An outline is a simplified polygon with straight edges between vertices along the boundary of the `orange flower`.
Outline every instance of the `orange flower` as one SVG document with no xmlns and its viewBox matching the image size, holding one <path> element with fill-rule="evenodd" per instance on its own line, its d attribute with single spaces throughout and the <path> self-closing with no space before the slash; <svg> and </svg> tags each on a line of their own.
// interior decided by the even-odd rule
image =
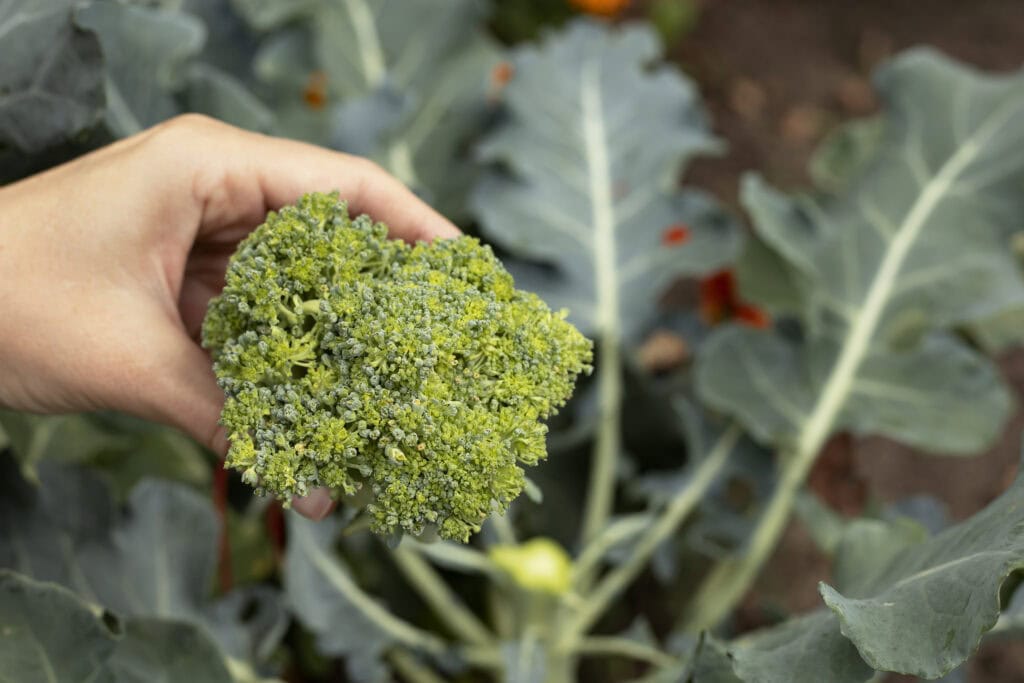
<svg viewBox="0 0 1024 683">
<path fill-rule="evenodd" d="M 303 100 L 310 109 L 319 110 L 323 108 L 327 102 L 327 75 L 322 71 L 313 71 L 309 77 L 303 93 Z"/>
<path fill-rule="evenodd" d="M 514 75 L 515 71 L 513 64 L 507 61 L 501 61 L 492 68 L 490 75 L 490 84 L 488 98 L 492 101 L 497 100 L 500 96 L 506 85 L 510 82 Z"/>
<path fill-rule="evenodd" d="M 729 320 L 733 320 L 751 327 L 762 329 L 771 326 L 770 317 L 763 311 L 754 306 L 739 299 L 733 273 L 729 270 L 721 270 L 700 281 L 699 292 L 699 306 L 701 319 L 708 325 L 715 325 Z"/>
<path fill-rule="evenodd" d="M 492 86 L 499 89 L 505 86 L 512 78 L 514 74 L 514 67 L 509 61 L 502 61 L 495 65 L 491 72 L 491 78 Z"/>
<path fill-rule="evenodd" d="M 582 11 L 592 14 L 603 16 L 614 16 L 629 6 L 631 0 L 569 0 L 571 5 Z"/>
</svg>

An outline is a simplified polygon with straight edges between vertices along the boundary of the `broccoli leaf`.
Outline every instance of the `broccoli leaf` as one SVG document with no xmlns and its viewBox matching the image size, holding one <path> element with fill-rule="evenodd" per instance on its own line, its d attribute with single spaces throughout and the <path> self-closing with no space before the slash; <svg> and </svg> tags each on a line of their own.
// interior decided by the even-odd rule
<svg viewBox="0 0 1024 683">
<path fill-rule="evenodd" d="M 358 683 L 380 681 L 388 670 L 382 660 L 383 653 L 406 632 L 400 627 L 392 633 L 386 626 L 401 622 L 391 615 L 386 608 L 359 588 L 350 572 L 332 550 L 340 525 L 335 517 L 315 523 L 289 512 L 288 517 L 289 542 L 286 551 L 283 577 L 287 601 L 296 618 L 316 636 L 318 650 L 327 655 L 345 657 L 349 675 Z"/>
<path fill-rule="evenodd" d="M 1010 398 L 990 364 L 943 330 L 1022 305 L 1024 294 L 1019 268 L 1005 241 L 1008 231 L 1017 229 L 1024 206 L 1020 185 L 1024 180 L 1024 76 L 983 76 L 927 50 L 915 50 L 895 60 L 879 72 L 876 84 L 888 105 L 882 142 L 870 163 L 859 162 L 860 173 L 846 181 L 842 193 L 786 197 L 753 178 L 745 182 L 743 198 L 755 221 L 757 236 L 773 258 L 741 261 L 746 292 L 757 302 L 760 285 L 784 273 L 793 286 L 789 308 L 803 326 L 803 338 L 725 329 L 707 345 L 699 360 L 698 383 L 703 397 L 714 407 L 739 416 L 759 439 L 810 457 L 835 429 L 880 433 L 934 452 L 974 453 L 994 438 L 1009 412 Z"/>
<path fill-rule="evenodd" d="M 243 661 L 264 659 L 283 634 L 285 615 L 278 592 L 262 586 L 243 587 L 213 602 L 208 598 L 216 562 L 216 518 L 211 504 L 189 488 L 165 481 L 145 480 L 135 487 L 129 500 L 130 515 L 117 516 L 107 484 L 86 469 L 43 461 L 38 468 L 40 487 L 34 487 L 23 478 L 13 457 L 0 456 L 0 567 L 13 569 L 37 579 L 62 584 L 86 599 L 127 617 L 170 619 L 190 623 L 214 635 L 227 655 Z"/>
<path fill-rule="evenodd" d="M 153 619 L 126 619 L 123 624 L 124 633 L 109 662 L 117 683 L 150 683 L 154 681 L 187 681 L 191 683 L 232 683 L 233 679 L 216 646 L 201 629 L 189 624 Z"/>
<path fill-rule="evenodd" d="M 476 167 L 465 151 L 469 137 L 481 128 L 485 120 L 489 70 L 498 62 L 498 50 L 480 28 L 484 5 L 476 0 L 423 0 L 413 4 L 381 0 L 346 0 L 342 2 L 312 2 L 296 5 L 285 15 L 276 18 L 270 4 L 245 1 L 256 24 L 278 23 L 287 18 L 297 19 L 295 26 L 272 37 L 258 56 L 256 70 L 279 103 L 279 132 L 374 158 L 398 178 L 421 193 L 440 211 L 458 220 L 465 215 L 464 199 L 476 175 Z"/>
<path fill-rule="evenodd" d="M 106 619 L 101 611 L 81 601 L 68 590 L 52 584 L 33 581 L 8 570 L 0 570 L 0 661 L 4 679 L 21 683 L 41 683 L 57 681 L 85 681 L 112 682 L 116 680 L 106 663 L 117 645 L 117 626 Z"/>
<path fill-rule="evenodd" d="M 196 683 L 231 683 L 233 679 L 216 647 L 202 630 L 192 625 L 151 619 L 119 619 L 81 599 L 65 588 L 51 583 L 38 582 L 8 570 L 0 570 L 0 662 L 4 679 L 24 683 L 63 681 L 92 681 L 98 683 L 143 683 L 187 680 Z"/>
<path fill-rule="evenodd" d="M 738 239 L 733 223 L 704 194 L 674 189 L 677 175 L 692 156 L 717 150 L 692 84 L 670 66 L 648 68 L 660 50 L 654 32 L 642 26 L 614 29 L 581 19 L 536 47 L 521 48 L 513 58 L 514 75 L 504 91 L 508 121 L 479 148 L 483 158 L 508 166 L 512 176 L 494 170 L 478 187 L 473 202 L 487 237 L 519 256 L 554 266 L 555 271 L 528 268 L 514 270 L 519 285 L 540 293 L 553 307 L 568 307 L 573 322 L 588 336 L 612 333 L 632 342 L 645 332 L 655 314 L 658 294 L 676 277 L 710 272 L 730 260 Z M 685 242 L 666 245 L 666 233 L 676 225 Z"/>
<path fill-rule="evenodd" d="M 235 77 L 213 66 L 198 63 L 192 65 L 187 72 L 184 96 L 186 108 L 190 111 L 214 117 L 239 127 L 262 132 L 270 132 L 274 123 L 274 114 Z"/>
<path fill-rule="evenodd" d="M 728 647 L 736 672 L 746 683 L 774 683 L 827 680 L 833 683 L 862 683 L 872 677 L 871 669 L 904 673 L 931 679 L 941 677 L 963 663 L 977 648 L 984 634 L 993 627 L 999 616 L 1008 578 L 1024 566 L 1024 479 L 1020 475 L 1009 490 L 978 514 L 926 540 L 921 526 L 899 518 L 888 524 L 878 521 L 859 521 L 847 527 L 836 555 L 835 574 L 840 590 L 823 583 L 819 589 L 830 610 L 818 611 L 736 640 Z"/>
<path fill-rule="evenodd" d="M 99 37 L 107 66 L 106 83 L 106 125 L 117 137 L 125 137 L 173 116 L 181 111 L 173 95 L 183 87 L 183 64 L 201 51 L 207 34 L 203 23 L 191 15 L 162 9 L 120 4 L 111 0 L 97 0 L 76 10 L 74 19 L 78 25 L 93 30 Z"/>
<path fill-rule="evenodd" d="M 97 37 L 90 31 L 75 26 L 72 22 L 72 3 L 67 1 L 39 3 L 34 0 L 13 0 L 0 4 L 0 39 L 4 46 L 4 68 L 0 70 L 0 146 L 11 146 L 26 154 L 36 153 L 57 144 L 67 142 L 83 131 L 99 123 L 104 105 L 103 75 L 104 63 Z"/>
<path fill-rule="evenodd" d="M 13 453 L 27 470 L 34 470 L 42 461 L 50 459 L 66 463 L 87 464 L 102 470 L 109 476 L 118 500 L 125 498 L 138 481 L 146 477 L 159 477 L 199 486 L 210 483 L 210 469 L 208 457 L 196 443 L 176 430 L 118 414 L 79 414 L 55 416 L 40 416 L 0 410 L 0 424 L 7 432 Z"/>
</svg>

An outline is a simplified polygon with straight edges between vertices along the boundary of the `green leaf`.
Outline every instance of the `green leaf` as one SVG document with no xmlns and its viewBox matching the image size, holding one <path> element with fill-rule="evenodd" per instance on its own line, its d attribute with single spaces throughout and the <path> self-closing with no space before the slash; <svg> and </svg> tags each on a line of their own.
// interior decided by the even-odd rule
<svg viewBox="0 0 1024 683">
<path fill-rule="evenodd" d="M 401 639 L 406 632 L 405 625 L 359 587 L 347 568 L 332 550 L 340 525 L 335 517 L 315 523 L 290 512 L 287 516 L 289 541 L 286 551 L 283 575 L 286 598 L 290 608 L 298 620 L 315 635 L 318 650 L 329 656 L 345 656 L 348 673 L 356 682 L 380 680 L 388 671 L 381 658 L 388 647 Z M 413 634 L 408 645 L 417 640 Z"/>
<path fill-rule="evenodd" d="M 162 621 L 154 619 L 137 618 L 125 620 L 123 624 L 124 634 L 110 660 L 109 665 L 118 683 L 143 683 L 187 681 L 191 683 L 232 683 L 232 678 L 217 647 L 202 630 L 190 624 Z"/>
<path fill-rule="evenodd" d="M 674 189 L 679 172 L 693 156 L 717 150 L 693 85 L 671 66 L 649 67 L 660 51 L 657 39 L 651 29 L 639 25 L 617 30 L 589 20 L 578 20 L 537 47 L 524 47 L 514 55 L 514 76 L 503 93 L 508 121 L 479 148 L 483 158 L 506 165 L 512 175 L 494 171 L 478 186 L 473 202 L 485 235 L 514 254 L 553 266 L 554 270 L 515 268 L 518 285 L 537 292 L 554 307 L 568 307 L 571 320 L 587 335 L 613 334 L 634 342 L 651 323 L 657 307 L 657 296 L 675 277 L 710 272 L 730 260 L 738 239 L 733 222 L 702 194 Z M 676 225 L 689 240 L 677 245 L 665 245 L 665 234 Z"/>
<path fill-rule="evenodd" d="M 15 454 L 24 467 L 32 470 L 45 460 L 89 464 L 109 475 L 118 499 L 125 498 L 137 482 L 147 476 L 179 481 L 196 486 L 205 486 L 210 482 L 211 458 L 193 441 L 176 430 L 123 415 L 109 414 L 42 416 L 0 410 L 0 423 L 7 431 Z"/>
<path fill-rule="evenodd" d="M 885 121 L 881 116 L 850 121 L 828 135 L 815 152 L 810 162 L 809 170 L 816 186 L 825 191 L 836 193 L 841 191 L 864 170 L 876 155 L 885 130 Z"/>
<path fill-rule="evenodd" d="M 145 480 L 135 487 L 129 500 L 130 515 L 114 531 L 110 544 L 92 548 L 83 557 L 84 571 L 98 602 L 122 614 L 196 620 L 211 586 L 216 566 L 217 524 L 210 502 L 189 489 L 157 480 Z"/>
<path fill-rule="evenodd" d="M 820 588 L 823 598 L 839 621 L 843 634 L 853 642 L 864 659 L 875 668 L 931 678 L 941 677 L 966 660 L 977 648 L 983 634 L 994 626 L 1000 613 L 1003 583 L 1012 573 L 1024 568 L 1024 485 L 1020 477 L 1009 490 L 981 512 L 925 542 L 912 545 L 873 572 L 863 571 L 840 592 L 825 584 Z"/>
<path fill-rule="evenodd" d="M 327 4 L 317 11 L 313 28 L 314 48 L 319 66 L 328 76 L 330 90 L 346 100 L 370 98 L 379 101 L 381 91 L 399 92 L 404 106 L 392 110 L 393 123 L 381 131 L 373 124 L 364 129 L 373 142 L 363 153 L 373 158 L 408 185 L 426 194 L 426 198 L 438 209 L 458 220 L 465 214 L 464 200 L 477 174 L 476 166 L 464 151 L 470 137 L 483 126 L 489 71 L 498 60 L 495 44 L 482 33 L 483 4 L 475 0 L 425 0 L 412 4 L 404 3 L 397 12 L 393 0 L 350 0 Z M 344 105 L 333 113 L 333 130 L 351 129 L 359 124 L 359 110 Z"/>
<path fill-rule="evenodd" d="M 125 137 L 173 116 L 181 111 L 173 96 L 183 86 L 183 64 L 201 51 L 206 35 L 202 22 L 190 15 L 168 10 L 118 3 L 111 0 L 96 0 L 75 10 L 75 23 L 95 32 L 99 37 L 107 65 L 106 90 L 106 124 L 115 136 Z"/>
<path fill-rule="evenodd" d="M 129 512 L 123 516 L 116 515 L 108 485 L 88 470 L 47 461 L 39 464 L 39 488 L 25 481 L 17 462 L 12 457 L 0 457 L 0 567 L 13 569 L 39 579 L 63 584 L 84 598 L 127 617 L 162 618 L 188 622 L 213 634 L 226 654 L 242 661 L 265 661 L 281 638 L 287 622 L 278 591 L 264 586 L 244 586 L 215 601 L 209 600 L 216 560 L 217 520 L 211 503 L 187 487 L 157 480 L 146 480 L 135 487 L 129 499 Z"/>
<path fill-rule="evenodd" d="M 284 103 L 279 109 L 278 132 L 373 158 L 444 213 L 459 221 L 465 215 L 465 198 L 477 174 L 477 166 L 465 151 L 471 138 L 485 123 L 490 70 L 498 60 L 498 48 L 483 30 L 483 4 L 477 0 L 423 0 L 399 5 L 391 0 L 345 0 L 341 2 L 314 2 L 299 14 L 298 24 L 271 38 L 257 57 L 256 72 L 278 102 Z M 312 104 L 305 99 L 310 84 L 318 95 Z"/>
<path fill-rule="evenodd" d="M 278 0 L 230 0 L 232 6 L 253 28 L 263 31 L 274 28 L 307 14 L 324 0 L 292 0 L 288 2 L 282 2 Z"/>
<path fill-rule="evenodd" d="M 996 625 L 1002 606 L 1015 582 L 1006 580 L 1024 567 L 1024 478 L 1018 477 L 1012 487 L 983 511 L 927 540 L 921 526 L 904 518 L 887 523 L 875 520 L 857 520 L 847 527 L 836 554 L 835 581 L 842 591 L 823 583 L 819 590 L 831 611 L 821 610 L 735 641 L 728 646 L 736 672 L 746 683 L 774 683 L 827 680 L 831 683 L 862 683 L 871 677 L 871 669 L 909 674 L 935 680 L 963 663 L 977 649 L 984 634 Z"/>
<path fill-rule="evenodd" d="M 4 68 L 0 70 L 0 147 L 10 146 L 26 154 L 34 154 L 54 145 L 67 142 L 85 130 L 99 124 L 104 104 L 103 76 L 104 62 L 96 35 L 72 24 L 71 1 L 64 0 L 41 3 L 36 0 L 10 0 L 0 4 L 0 40 L 4 47 Z"/>
<path fill-rule="evenodd" d="M 274 114 L 235 77 L 217 68 L 203 64 L 195 64 L 188 68 L 184 98 L 186 108 L 190 111 L 214 117 L 236 126 L 260 132 L 270 132 L 274 122 Z"/>
<path fill-rule="evenodd" d="M 0 571 L 0 679 L 19 683 L 53 683 L 59 681 L 92 681 L 98 683 L 111 683 L 115 680 L 106 662 L 117 645 L 117 627 L 106 619 L 101 611 L 87 605 L 67 590 L 53 584 L 34 581 L 6 570 Z"/>
<path fill-rule="evenodd" d="M 995 365 L 951 336 L 937 333 L 924 338 L 914 349 L 902 350 L 879 349 L 864 359 L 844 395 L 845 403 L 833 422 L 833 429 L 844 428 L 859 434 L 882 433 L 927 450 L 955 454 L 974 454 L 987 447 L 999 433 L 1012 403 Z M 697 378 L 704 399 L 714 406 L 727 407 L 742 419 L 752 434 L 761 441 L 785 447 L 795 445 L 826 386 L 821 383 L 830 365 L 835 366 L 837 349 L 825 341 L 799 345 L 781 336 L 734 325 L 711 337 L 705 345 Z"/>
<path fill-rule="evenodd" d="M 727 329 L 709 341 L 699 361 L 698 382 L 702 396 L 716 408 L 739 416 L 759 439 L 796 452 L 798 461 L 814 456 L 830 433 L 842 428 L 885 435 L 936 453 L 972 453 L 992 442 L 1008 414 L 1010 399 L 993 366 L 943 331 L 1022 305 L 1024 294 L 1019 268 L 1005 241 L 1008 231 L 1019 229 L 1024 202 L 1024 76 L 985 76 L 926 50 L 914 50 L 879 71 L 876 84 L 887 105 L 881 142 L 870 162 L 859 162 L 840 192 L 790 197 L 777 193 L 753 177 L 744 183 L 743 198 L 755 221 L 757 236 L 775 258 L 741 261 L 741 267 L 761 269 L 740 275 L 756 304 L 758 285 L 782 273 L 793 284 L 791 309 L 803 328 L 802 338 Z"/>
<path fill-rule="evenodd" d="M 727 651 L 736 675 L 745 683 L 820 683 L 825 680 L 831 683 L 866 683 L 875 673 L 860 657 L 855 647 L 838 633 L 833 616 L 824 612 L 816 612 L 809 615 L 792 619 L 776 627 L 757 632 L 732 644 Z M 694 683 L 716 683 L 730 679 L 710 677 L 706 680 L 695 676 Z"/>
</svg>

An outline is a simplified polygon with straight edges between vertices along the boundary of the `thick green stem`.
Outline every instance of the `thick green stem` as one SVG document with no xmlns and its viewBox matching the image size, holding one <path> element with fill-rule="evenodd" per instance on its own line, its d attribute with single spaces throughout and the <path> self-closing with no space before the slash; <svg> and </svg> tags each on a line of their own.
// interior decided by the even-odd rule
<svg viewBox="0 0 1024 683">
<path fill-rule="evenodd" d="M 702 582 L 690 607 L 684 623 L 686 629 L 695 632 L 716 626 L 737 605 L 774 549 L 786 526 L 797 495 L 815 459 L 816 451 L 808 451 L 809 457 L 791 460 L 784 468 L 781 480 L 751 537 L 748 546 L 741 556 L 728 558 L 719 563 Z"/>
<path fill-rule="evenodd" d="M 638 576 L 658 547 L 673 534 L 699 502 L 721 472 L 741 435 L 739 425 L 733 425 L 724 432 L 710 452 L 698 466 L 687 484 L 642 535 L 633 549 L 628 560 L 614 569 L 600 581 L 594 590 L 587 595 L 580 609 L 573 615 L 563 631 L 561 647 L 572 649 L 582 634 L 589 630 L 616 597 Z"/>
<path fill-rule="evenodd" d="M 392 552 L 392 556 L 405 577 L 438 616 L 458 638 L 469 644 L 489 647 L 494 645 L 494 639 L 485 624 L 474 615 L 429 564 L 413 550 L 400 546 Z"/>
<path fill-rule="evenodd" d="M 621 355 L 618 337 L 613 331 L 601 336 L 600 354 L 597 372 L 599 407 L 598 415 L 599 423 L 593 454 L 582 532 L 582 542 L 585 546 L 601 533 L 611 513 L 614 497 L 617 460 L 621 449 L 621 404 L 622 400 Z"/>
</svg>

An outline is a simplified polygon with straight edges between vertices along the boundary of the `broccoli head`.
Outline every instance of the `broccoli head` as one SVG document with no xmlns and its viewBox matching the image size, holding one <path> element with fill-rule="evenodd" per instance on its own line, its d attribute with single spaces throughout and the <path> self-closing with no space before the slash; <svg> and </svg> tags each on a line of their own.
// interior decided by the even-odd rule
<svg viewBox="0 0 1024 683">
<path fill-rule="evenodd" d="M 211 301 L 203 327 L 203 345 L 212 351 L 215 373 L 227 399 L 221 416 L 231 442 L 225 465 L 241 471 L 244 481 L 286 502 L 321 485 L 364 501 L 372 531 L 391 536 L 434 530 L 442 537 L 466 541 L 497 505 L 503 511 L 525 485 L 522 465 L 532 465 L 546 456 L 544 420 L 570 397 L 578 373 L 590 370 L 592 344 L 558 313 L 553 313 L 536 295 L 514 289 L 513 279 L 488 247 L 469 237 L 411 245 L 387 238 L 387 227 L 364 215 L 352 218 L 336 194 L 310 194 L 268 218 L 240 244 L 229 265 L 223 293 Z"/>
</svg>

